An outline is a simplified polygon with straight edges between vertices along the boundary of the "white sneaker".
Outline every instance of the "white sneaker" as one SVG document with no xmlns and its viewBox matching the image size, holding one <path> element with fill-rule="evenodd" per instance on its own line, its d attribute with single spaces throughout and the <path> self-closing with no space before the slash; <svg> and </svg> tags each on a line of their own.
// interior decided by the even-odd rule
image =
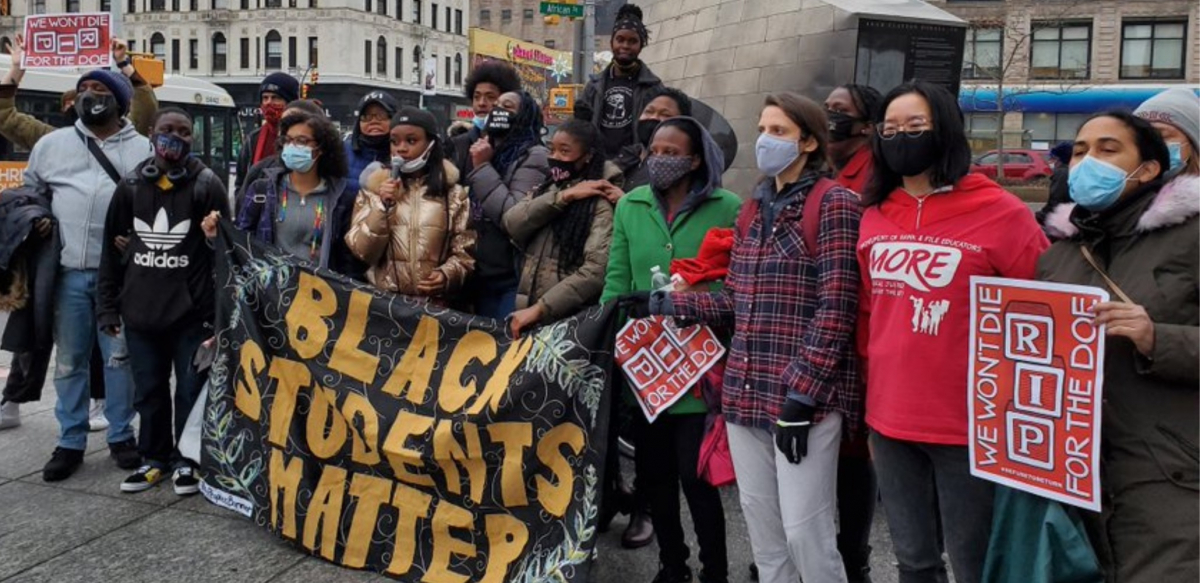
<svg viewBox="0 0 1200 583">
<path fill-rule="evenodd" d="M 101 399 L 91 400 L 91 405 L 89 409 L 89 430 L 93 432 L 103 431 L 109 428 L 109 422 L 105 416 L 104 412 L 105 406 L 105 400 Z"/>
<path fill-rule="evenodd" d="M 19 404 L 15 402 L 7 402 L 0 406 L 0 430 L 14 428 L 18 427 L 21 423 L 19 408 Z"/>
</svg>

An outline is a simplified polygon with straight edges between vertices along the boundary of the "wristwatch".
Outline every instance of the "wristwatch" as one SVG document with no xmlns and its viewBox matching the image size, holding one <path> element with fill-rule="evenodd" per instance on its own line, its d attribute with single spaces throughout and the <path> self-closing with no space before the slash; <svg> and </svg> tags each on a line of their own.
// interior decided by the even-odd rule
<svg viewBox="0 0 1200 583">
<path fill-rule="evenodd" d="M 132 66 L 132 62 L 130 58 L 126 57 L 126 58 L 116 63 L 116 65 L 119 70 L 123 69 L 128 66 Z"/>
</svg>

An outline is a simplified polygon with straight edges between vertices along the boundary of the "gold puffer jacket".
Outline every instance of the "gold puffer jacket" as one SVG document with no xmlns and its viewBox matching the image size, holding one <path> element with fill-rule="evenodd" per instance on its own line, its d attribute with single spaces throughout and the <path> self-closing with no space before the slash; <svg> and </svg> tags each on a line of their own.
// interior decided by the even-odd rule
<svg viewBox="0 0 1200 583">
<path fill-rule="evenodd" d="M 429 195 L 423 179 L 412 181 L 398 194 L 397 203 L 387 210 L 377 193 L 381 185 L 390 178 L 389 168 L 381 167 L 370 174 L 356 200 L 351 226 L 345 237 L 345 242 L 353 254 L 368 265 L 367 280 L 379 289 L 412 296 L 418 295 L 417 284 L 436 270 L 445 274 L 447 285 L 440 298 L 458 291 L 474 268 L 472 254 L 477 236 L 469 225 L 469 201 L 465 190 L 458 185 L 459 173 L 451 162 L 443 162 L 446 184 L 452 185 L 447 196 Z"/>
</svg>

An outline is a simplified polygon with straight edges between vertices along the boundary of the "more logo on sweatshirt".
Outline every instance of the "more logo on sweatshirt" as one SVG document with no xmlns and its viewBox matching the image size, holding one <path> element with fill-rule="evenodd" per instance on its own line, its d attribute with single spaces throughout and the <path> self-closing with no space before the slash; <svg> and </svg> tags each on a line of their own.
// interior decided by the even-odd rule
<svg viewBox="0 0 1200 583">
<path fill-rule="evenodd" d="M 185 255 L 179 255 L 169 252 L 180 244 L 186 237 L 189 231 L 191 223 L 189 218 L 171 226 L 165 208 L 160 208 L 152 226 L 139 219 L 134 217 L 134 230 L 137 236 L 151 251 L 134 254 L 134 263 L 140 266 L 169 269 L 186 268 L 189 264 L 189 258 Z"/>
</svg>

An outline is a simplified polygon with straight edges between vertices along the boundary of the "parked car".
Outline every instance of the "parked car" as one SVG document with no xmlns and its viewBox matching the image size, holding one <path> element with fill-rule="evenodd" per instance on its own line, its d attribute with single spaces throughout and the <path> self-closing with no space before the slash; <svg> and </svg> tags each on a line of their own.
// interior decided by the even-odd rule
<svg viewBox="0 0 1200 583">
<path fill-rule="evenodd" d="M 1003 153 L 1004 176 L 1010 180 L 1026 182 L 1050 177 L 1053 170 L 1050 164 L 1050 156 L 1049 151 L 1020 149 L 1005 149 Z M 981 173 L 995 180 L 997 176 L 997 164 L 1002 153 L 993 149 L 974 160 L 971 171 Z"/>
</svg>

